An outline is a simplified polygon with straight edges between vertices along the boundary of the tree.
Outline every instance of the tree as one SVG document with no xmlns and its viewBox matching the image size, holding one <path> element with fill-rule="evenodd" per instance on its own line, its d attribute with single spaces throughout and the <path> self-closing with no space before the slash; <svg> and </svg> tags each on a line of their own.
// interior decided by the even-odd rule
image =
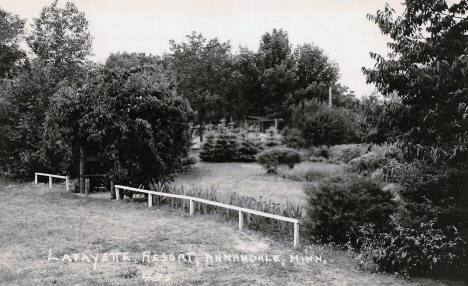
<svg viewBox="0 0 468 286">
<path fill-rule="evenodd" d="M 329 108 L 327 104 L 322 103 L 316 100 L 310 101 L 305 101 L 297 105 L 293 110 L 291 129 L 287 135 L 287 141 L 293 142 L 301 147 L 309 148 L 311 146 L 341 144 L 357 142 L 357 129 L 355 119 L 355 114 L 349 110 L 342 108 Z M 299 138 L 294 137 L 299 136 Z"/>
<path fill-rule="evenodd" d="M 291 95 L 295 88 L 296 75 L 294 69 L 294 59 L 292 54 L 287 32 L 281 30 L 274 29 L 272 33 L 265 33 L 262 37 L 257 55 L 257 63 L 260 73 L 258 81 L 261 83 L 261 90 L 258 96 L 258 100 L 263 107 L 263 111 L 261 115 L 265 115 L 272 118 L 277 117 L 284 117 L 287 113 L 287 100 Z"/>
<path fill-rule="evenodd" d="M 68 76 L 72 76 L 77 70 L 85 64 L 86 60 L 91 54 L 92 42 L 92 38 L 88 30 L 88 21 L 83 12 L 80 12 L 74 4 L 70 2 L 66 3 L 64 8 L 58 7 L 58 0 L 55 0 L 51 5 L 43 8 L 39 17 L 34 19 L 31 26 L 32 32 L 27 38 L 27 43 L 35 55 L 41 60 L 51 64 L 57 75 L 61 79 Z"/>
<path fill-rule="evenodd" d="M 135 67 L 129 70 L 104 70 L 99 67 L 89 73 L 87 83 L 80 87 L 63 87 L 55 94 L 47 118 L 47 141 L 50 147 L 55 147 L 60 138 L 68 139 L 69 150 L 77 150 L 80 145 L 88 150 L 93 149 L 105 164 L 101 167 L 104 172 L 110 173 L 116 182 L 137 186 L 141 184 L 148 185 L 152 180 L 161 181 L 170 180 L 175 172 L 181 165 L 182 159 L 186 157 L 190 142 L 188 132 L 191 109 L 187 102 L 176 93 L 174 76 L 159 66 Z M 118 167 L 114 168 L 113 160 Z"/>
<path fill-rule="evenodd" d="M 104 67 L 107 69 L 117 69 L 119 68 L 124 69 L 128 69 L 139 66 L 149 65 L 153 65 L 157 64 L 161 62 L 160 56 L 147 55 L 144 53 L 129 53 L 125 52 L 121 53 L 119 52 L 117 53 L 112 53 L 106 60 Z"/>
<path fill-rule="evenodd" d="M 12 77 L 20 62 L 20 60 L 25 58 L 26 56 L 25 52 L 19 47 L 24 31 L 24 25 L 25 21 L 17 16 L 9 13 L 0 8 L 0 78 Z"/>
<path fill-rule="evenodd" d="M 246 115 L 260 115 L 264 113 L 263 105 L 259 98 L 261 91 L 261 84 L 259 81 L 260 71 L 257 65 L 257 56 L 255 52 L 251 51 L 244 47 L 240 47 L 238 54 L 233 55 L 231 62 L 232 68 L 230 79 L 227 83 L 227 94 L 223 102 L 223 113 L 227 119 L 231 117 L 238 120 L 243 120 Z"/>
<path fill-rule="evenodd" d="M 384 10 L 380 10 L 374 15 L 369 15 L 369 19 L 376 23 L 384 34 L 389 36 L 392 40 L 388 45 L 391 51 L 386 57 L 371 52 L 371 56 L 376 62 L 374 68 L 362 68 L 369 83 L 374 83 L 384 96 L 396 93 L 409 110 L 409 129 L 403 130 L 406 142 L 412 146 L 430 146 L 443 153 L 447 152 L 449 158 L 457 159 L 461 162 L 467 162 L 468 134 L 468 39 L 467 35 L 468 25 L 468 20 L 465 15 L 468 8 L 468 2 L 464 0 L 449 5 L 445 0 L 406 0 L 404 3 L 405 9 L 402 15 L 395 18 L 395 12 L 388 4 Z"/>
<path fill-rule="evenodd" d="M 196 123 L 200 126 L 199 131 L 201 140 L 203 140 L 204 126 L 206 121 L 212 119 L 217 119 L 222 116 L 218 107 L 221 99 L 225 97 L 227 82 L 230 76 L 230 51 L 231 47 L 228 41 L 223 43 L 216 38 L 207 41 L 201 34 L 194 32 L 190 35 L 187 35 L 187 42 L 177 43 L 174 41 L 170 41 L 171 49 L 171 53 L 166 59 L 177 73 L 178 82 L 177 87 L 178 93 L 188 99 L 193 109 L 197 112 Z"/>
<path fill-rule="evenodd" d="M 0 160 L 6 173 L 16 177 L 23 177 L 30 176 L 38 170 L 43 170 L 48 171 L 45 167 L 45 159 L 42 155 L 42 137 L 44 133 L 43 123 L 45 119 L 45 113 L 48 108 L 50 95 L 54 93 L 56 89 L 52 82 L 52 72 L 49 66 L 45 65 L 41 61 L 33 60 L 30 65 L 22 69 L 20 73 L 5 86 L 4 94 L 6 109 L 5 117 L 2 123 L 0 136 L 5 153 L 1 154 Z"/>
</svg>

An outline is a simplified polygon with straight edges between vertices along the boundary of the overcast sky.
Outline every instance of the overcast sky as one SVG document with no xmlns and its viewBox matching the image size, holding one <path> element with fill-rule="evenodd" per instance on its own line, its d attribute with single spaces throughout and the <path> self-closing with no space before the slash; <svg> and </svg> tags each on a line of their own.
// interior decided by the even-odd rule
<svg viewBox="0 0 468 286">
<path fill-rule="evenodd" d="M 185 35 L 193 31 L 201 32 L 207 38 L 217 37 L 224 41 L 229 40 L 236 51 L 239 44 L 256 51 L 262 34 L 275 28 L 282 28 L 288 32 L 290 41 L 293 47 L 300 44 L 313 42 L 324 50 L 328 56 L 339 64 L 342 83 L 348 86 L 360 96 L 370 94 L 374 88 L 366 83 L 361 70 L 362 66 L 371 67 L 373 63 L 369 56 L 370 51 L 381 53 L 387 53 L 386 43 L 388 39 L 382 36 L 377 26 L 366 19 L 366 14 L 384 8 L 385 2 L 389 2 L 391 6 L 401 10 L 400 0 L 270 0 L 175 0 L 171 1 L 149 0 L 74 0 L 80 10 L 84 11 L 90 23 L 90 31 L 94 38 L 93 47 L 95 60 L 103 62 L 110 53 L 121 51 L 161 54 L 169 51 L 169 40 L 183 41 Z M 42 7 L 53 0 L 0 0 L 1 8 L 28 19 L 27 28 L 32 18 L 38 16 Z M 60 5 L 64 4 L 65 0 L 59 0 Z"/>
</svg>

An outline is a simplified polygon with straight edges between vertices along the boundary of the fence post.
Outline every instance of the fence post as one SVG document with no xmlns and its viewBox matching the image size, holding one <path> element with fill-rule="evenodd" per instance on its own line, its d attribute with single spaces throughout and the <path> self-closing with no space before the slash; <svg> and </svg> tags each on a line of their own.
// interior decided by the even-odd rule
<svg viewBox="0 0 468 286">
<path fill-rule="evenodd" d="M 152 195 L 150 194 L 148 194 L 148 207 L 152 207 L 153 200 L 152 199 Z"/>
<path fill-rule="evenodd" d="M 52 177 L 49 176 L 49 189 L 52 189 L 53 185 L 52 184 Z"/>
<path fill-rule="evenodd" d="M 69 178 L 67 175 L 65 184 L 66 188 L 66 192 L 69 192 Z"/>
<path fill-rule="evenodd" d="M 296 221 L 294 224 L 294 240 L 293 247 L 296 248 L 299 246 L 299 225 Z"/>
<path fill-rule="evenodd" d="M 194 212 L 194 204 L 193 200 L 190 200 L 189 203 L 189 212 L 190 216 L 193 216 Z"/>
<path fill-rule="evenodd" d="M 38 184 L 38 180 L 37 173 L 35 173 L 35 184 Z"/>
<path fill-rule="evenodd" d="M 115 186 L 116 200 L 119 200 L 120 198 L 120 193 L 119 188 Z"/>
<path fill-rule="evenodd" d="M 239 211 L 239 231 L 242 231 L 243 227 L 243 215 L 242 211 Z"/>
</svg>

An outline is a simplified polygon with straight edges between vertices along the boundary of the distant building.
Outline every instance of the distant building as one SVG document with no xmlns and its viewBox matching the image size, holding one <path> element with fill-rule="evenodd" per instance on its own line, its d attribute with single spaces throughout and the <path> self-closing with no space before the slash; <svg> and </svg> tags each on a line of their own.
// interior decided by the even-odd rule
<svg viewBox="0 0 468 286">
<path fill-rule="evenodd" d="M 261 116 L 246 116 L 244 120 L 245 124 L 249 126 L 254 126 L 258 132 L 264 132 L 268 129 L 272 127 L 276 128 L 277 130 L 281 128 L 280 124 L 282 124 L 284 120 L 283 119 L 279 119 L 277 118 L 273 119 Z"/>
</svg>

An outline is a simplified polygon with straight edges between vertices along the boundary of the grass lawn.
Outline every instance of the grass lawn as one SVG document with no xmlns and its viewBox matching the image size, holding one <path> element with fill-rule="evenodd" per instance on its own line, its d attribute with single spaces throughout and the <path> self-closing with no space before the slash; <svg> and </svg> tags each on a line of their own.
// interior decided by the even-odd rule
<svg viewBox="0 0 468 286">
<path fill-rule="evenodd" d="M 198 215 L 191 217 L 181 211 L 154 207 L 149 209 L 145 203 L 83 197 L 77 194 L 65 193 L 63 185 L 57 185 L 50 191 L 45 184 L 35 185 L 31 183 L 14 184 L 3 181 L 0 186 L 0 285 L 253 285 L 444 285 L 437 282 L 425 280 L 410 283 L 392 275 L 376 274 L 358 271 L 353 261 L 348 253 L 320 246 L 311 246 L 292 251 L 290 241 L 274 241 L 261 233 L 252 232 L 247 229 L 241 233 L 237 232 L 236 225 L 212 216 Z M 278 255 L 280 262 L 207 262 L 206 254 L 248 254 L 254 257 Z M 308 257 L 321 255 L 328 263 L 290 261 L 290 254 Z M 129 261 L 122 262 L 123 256 L 117 255 L 117 261 L 105 262 L 103 253 L 128 252 Z M 144 250 L 152 252 L 158 260 L 150 263 L 142 260 Z M 170 253 L 176 256 L 182 254 L 181 261 L 171 261 Z M 52 258 L 59 258 L 59 261 L 48 261 L 50 248 Z M 95 269 L 92 256 L 99 258 Z M 289 181 L 283 186 L 294 186 Z M 165 262 L 162 254 L 169 255 Z M 86 255 L 91 261 L 85 260 Z"/>
<path fill-rule="evenodd" d="M 195 186 L 208 189 L 212 188 L 217 191 L 223 194 L 227 194 L 235 192 L 241 195 L 258 198 L 262 197 L 263 201 L 271 199 L 274 202 L 284 204 L 288 201 L 301 205 L 305 204 L 307 198 L 303 190 L 304 182 L 300 182 L 296 180 L 285 179 L 278 176 L 267 175 L 264 169 L 258 163 L 212 163 L 199 161 L 189 170 L 185 173 L 178 176 L 175 181 L 176 185 Z M 303 172 L 305 169 L 314 168 L 326 175 L 334 173 L 342 169 L 340 165 L 325 163 L 314 163 L 306 162 L 298 165 L 292 170 L 285 170 L 286 173 Z"/>
</svg>

